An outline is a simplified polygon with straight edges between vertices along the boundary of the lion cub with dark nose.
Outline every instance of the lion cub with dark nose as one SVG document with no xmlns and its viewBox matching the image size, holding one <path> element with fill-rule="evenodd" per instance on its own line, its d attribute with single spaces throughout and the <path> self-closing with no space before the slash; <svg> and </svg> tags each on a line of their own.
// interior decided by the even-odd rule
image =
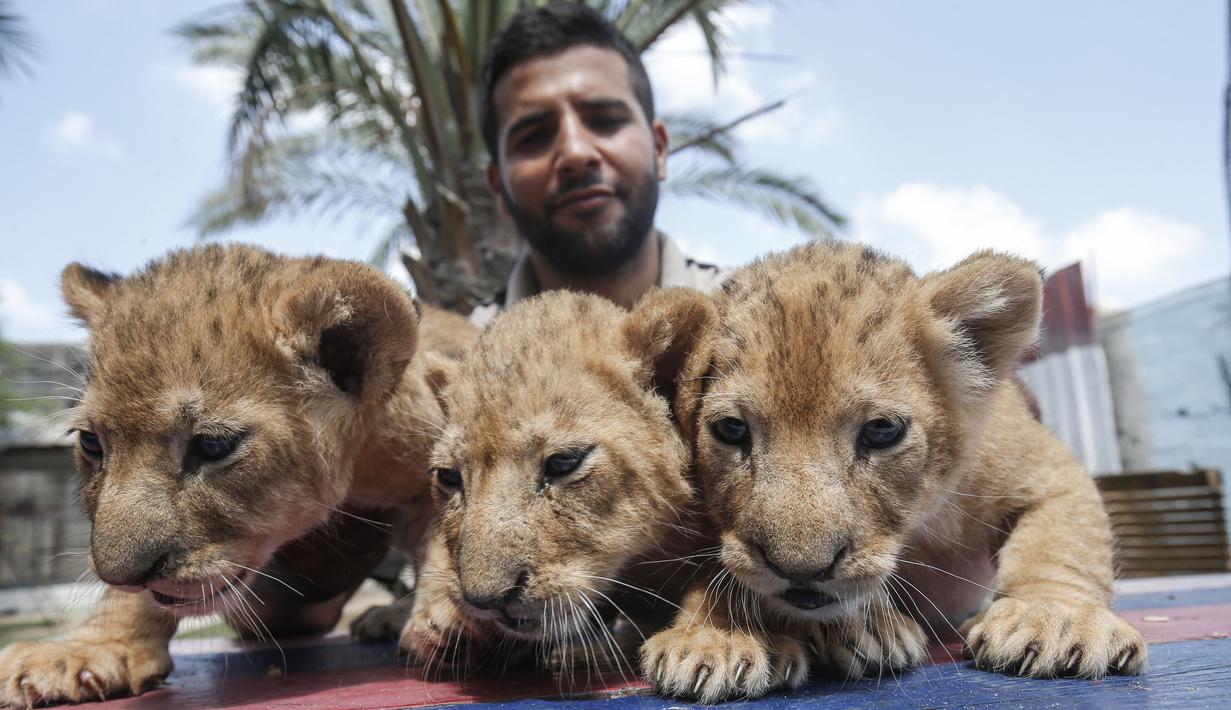
<svg viewBox="0 0 1231 710">
<path fill-rule="evenodd" d="M 412 615 L 402 635 L 401 646 L 425 666 L 479 664 L 490 641 L 503 640 L 502 649 L 539 647 L 546 657 L 573 646 L 575 658 L 596 661 L 602 656 L 624 669 L 624 657 L 607 627 L 616 615 L 638 624 L 669 621 L 680 590 L 690 577 L 686 558 L 699 539 L 688 527 L 695 496 L 689 475 L 690 449 L 676 424 L 670 401 L 679 390 L 698 384 L 676 382 L 680 366 L 712 312 L 709 303 L 672 288 L 646 296 L 631 313 L 600 297 L 564 291 L 550 292 L 515 305 L 489 326 L 455 368 L 428 368 L 428 378 L 440 396 L 447 422 L 432 455 L 438 537 L 428 552 Z"/>
<path fill-rule="evenodd" d="M 281 257 L 253 247 L 214 245 L 170 253 L 129 278 L 103 273 L 73 263 L 61 278 L 65 301 L 90 330 L 90 370 L 81 400 L 72 413 L 82 502 L 92 525 L 89 560 L 107 589 L 87 621 L 60 641 L 13 644 L 0 652 L 0 705 L 20 706 L 141 694 L 173 669 L 167 645 L 182 617 L 220 612 L 241 632 L 283 636 L 331 629 L 346 598 L 386 552 L 394 528 L 403 547 L 415 547 L 431 518 L 430 500 L 422 473 L 441 412 L 424 382 L 419 353 L 443 354 L 460 349 L 474 334 L 462 317 L 416 306 L 404 290 L 374 267 L 336 260 Z"/>
<path fill-rule="evenodd" d="M 850 677 L 903 669 L 923 660 L 927 627 L 938 634 L 966 620 L 965 639 L 979 667 L 1033 677 L 1140 672 L 1147 658 L 1141 633 L 1112 613 L 1111 531 L 1093 480 L 1057 439 L 1032 418 L 1011 376 L 1023 351 L 1035 341 L 1040 317 L 1041 277 L 1033 262 L 990 252 L 978 253 L 949 270 L 917 278 L 906 264 L 857 245 L 813 244 L 764 259 L 735 273 L 716 297 L 717 324 L 688 370 L 707 384 L 700 398 L 680 402 L 681 418 L 696 420 L 698 474 L 720 533 L 722 563 L 760 602 L 755 607 L 727 608 L 726 599 L 693 591 L 674 627 L 651 639 L 644 648 L 643 669 L 660 690 L 710 701 L 734 695 L 752 695 L 803 681 L 799 641 L 809 642 L 820 665 Z M 780 674 L 764 659 L 785 655 L 796 661 Z M 767 635 L 764 628 L 784 630 L 786 637 Z"/>
</svg>

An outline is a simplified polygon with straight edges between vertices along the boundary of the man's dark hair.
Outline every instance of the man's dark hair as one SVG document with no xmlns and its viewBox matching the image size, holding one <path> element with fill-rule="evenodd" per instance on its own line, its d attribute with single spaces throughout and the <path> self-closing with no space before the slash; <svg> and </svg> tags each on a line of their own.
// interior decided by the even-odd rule
<svg viewBox="0 0 1231 710">
<path fill-rule="evenodd" d="M 633 91 L 648 121 L 654 120 L 653 97 L 649 79 L 638 52 L 622 34 L 596 10 L 580 2 L 553 2 L 544 7 L 517 12 L 495 37 L 487 53 L 482 70 L 482 93 L 480 101 L 480 125 L 483 138 L 493 162 L 498 162 L 498 138 L 499 122 L 493 102 L 494 89 L 498 81 L 514 66 L 528 60 L 555 54 L 577 46 L 594 46 L 614 50 L 626 60 Z"/>
</svg>

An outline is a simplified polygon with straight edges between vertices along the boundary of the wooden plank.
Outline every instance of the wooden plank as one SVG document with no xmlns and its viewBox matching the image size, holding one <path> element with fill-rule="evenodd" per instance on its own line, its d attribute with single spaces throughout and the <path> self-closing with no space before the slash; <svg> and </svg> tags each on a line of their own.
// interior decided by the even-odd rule
<svg viewBox="0 0 1231 710">
<path fill-rule="evenodd" d="M 1209 486 L 1221 491 L 1222 483 L 1220 473 L 1215 470 L 1200 470 L 1193 472 L 1136 472 L 1095 477 L 1095 483 L 1101 491 L 1133 490 L 1185 486 Z"/>
<path fill-rule="evenodd" d="M 1140 524 L 1151 525 L 1161 523 L 1208 522 L 1221 523 L 1223 519 L 1223 514 L 1221 510 L 1209 510 L 1205 511 L 1167 511 L 1151 512 L 1127 511 L 1111 513 L 1112 525 L 1127 524 Z"/>
<path fill-rule="evenodd" d="M 1220 521 L 1168 523 L 1158 523 L 1150 525 L 1120 524 L 1113 519 L 1113 526 L 1116 536 L 1121 539 L 1141 535 L 1157 534 L 1162 535 L 1221 535 L 1225 537 L 1225 527 Z"/>
<path fill-rule="evenodd" d="M 1199 559 L 1187 560 L 1161 559 L 1163 557 L 1153 557 L 1153 559 L 1139 561 L 1118 556 L 1118 560 L 1121 570 L 1143 570 L 1147 568 L 1161 573 L 1166 571 L 1219 572 L 1226 570 L 1226 557 L 1199 557 Z"/>
<path fill-rule="evenodd" d="M 1126 502 L 1181 498 L 1208 499 L 1219 499 L 1222 493 L 1208 486 L 1189 486 L 1185 487 L 1172 487 L 1136 490 L 1112 491 L 1105 491 L 1101 493 L 1105 502 Z"/>
<path fill-rule="evenodd" d="M 1212 546 L 1221 550 L 1225 545 L 1226 537 L 1219 532 L 1212 535 L 1116 535 L 1118 547 L 1122 549 L 1129 548 L 1189 547 Z"/>
<path fill-rule="evenodd" d="M 1108 503 L 1106 507 L 1107 511 L 1112 514 L 1123 512 L 1135 513 L 1142 512 L 1195 511 L 1214 511 L 1221 512 L 1221 506 L 1216 499 L 1189 499 L 1154 501 L 1147 504 L 1137 503 Z"/>
</svg>

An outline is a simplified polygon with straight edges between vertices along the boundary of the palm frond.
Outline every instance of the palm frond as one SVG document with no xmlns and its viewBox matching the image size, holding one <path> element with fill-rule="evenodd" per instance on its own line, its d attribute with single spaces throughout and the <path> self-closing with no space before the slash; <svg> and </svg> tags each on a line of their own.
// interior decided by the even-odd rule
<svg viewBox="0 0 1231 710">
<path fill-rule="evenodd" d="M 242 225 L 260 224 L 275 218 L 304 215 L 318 217 L 331 213 L 359 212 L 374 215 L 395 213 L 407 196 L 405 190 L 394 187 L 405 180 L 405 165 L 389 157 L 373 162 L 376 156 L 359 146 L 348 146 L 344 134 L 334 133 L 328 137 L 310 133 L 272 139 L 237 157 L 232 166 L 232 178 L 221 188 L 206 195 L 187 221 L 203 239 Z M 397 179 L 400 170 L 402 181 Z"/>
<path fill-rule="evenodd" d="M 0 2 L 0 75 L 11 75 L 22 73 L 29 75 L 33 73 L 32 61 L 37 55 L 36 42 L 26 29 L 24 20 L 11 9 L 9 2 Z"/>
<path fill-rule="evenodd" d="M 696 151 L 716 158 L 727 163 L 736 162 L 736 142 L 730 130 L 723 130 L 723 124 L 702 113 L 693 111 L 678 113 L 665 113 L 660 116 L 668 130 L 670 155 L 674 155 L 687 151 Z"/>
<path fill-rule="evenodd" d="M 651 47 L 669 31 L 681 26 L 684 19 L 690 19 L 701 32 L 706 45 L 713 78 L 716 84 L 724 70 L 729 39 L 719 26 L 718 19 L 728 7 L 739 4 L 739 0 L 662 0 L 655 2 L 630 2 L 629 6 L 617 21 L 625 34 L 639 51 L 644 51 Z"/>
<path fill-rule="evenodd" d="M 765 170 L 737 165 L 714 167 L 693 167 L 675 176 L 665 184 L 664 192 L 679 197 L 694 197 L 736 204 L 757 211 L 781 224 L 794 227 L 816 238 L 832 238 L 835 231 L 845 223 L 845 217 L 827 205 L 811 186 L 807 179 L 786 177 Z"/>
</svg>

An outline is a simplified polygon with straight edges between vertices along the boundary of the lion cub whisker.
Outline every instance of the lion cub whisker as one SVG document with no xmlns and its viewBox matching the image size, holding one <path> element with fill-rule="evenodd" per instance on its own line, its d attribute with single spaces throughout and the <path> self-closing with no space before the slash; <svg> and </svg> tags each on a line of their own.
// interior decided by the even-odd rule
<svg viewBox="0 0 1231 710">
<path fill-rule="evenodd" d="M 70 312 L 90 330 L 88 375 L 54 363 L 82 384 L 55 383 L 76 405 L 63 417 L 78 441 L 75 452 L 83 506 L 91 524 L 88 560 L 105 589 L 87 619 L 60 641 L 13 644 L 0 651 L 0 704 L 21 704 L 29 692 L 48 703 L 91 700 L 147 690 L 173 670 L 168 645 L 182 618 L 219 613 L 241 637 L 277 638 L 326 631 L 335 623 L 343 603 L 393 543 L 413 553 L 430 522 L 430 501 L 421 473 L 444 414 L 423 380 L 424 358 L 444 358 L 463 349 L 475 333 L 462 317 L 416 305 L 402 287 L 374 267 L 326 258 L 287 258 L 245 245 L 209 245 L 171 252 L 128 277 L 71 264 L 61 274 L 61 290 Z M 387 635 L 387 616 L 372 612 L 353 627 L 357 634 Z"/>
</svg>

